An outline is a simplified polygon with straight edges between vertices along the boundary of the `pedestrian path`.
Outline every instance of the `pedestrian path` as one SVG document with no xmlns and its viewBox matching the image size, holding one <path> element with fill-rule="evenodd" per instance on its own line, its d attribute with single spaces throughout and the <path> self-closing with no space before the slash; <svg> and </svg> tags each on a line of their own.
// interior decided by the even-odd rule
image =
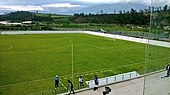
<svg viewBox="0 0 170 95">
<path fill-rule="evenodd" d="M 107 34 L 98 32 L 94 32 L 88 31 L 90 32 L 86 31 L 87 34 L 89 34 L 93 35 L 106 37 L 111 38 L 123 40 L 131 41 L 141 43 L 153 45 L 159 46 L 166 47 L 170 48 L 170 42 L 165 42 L 161 41 L 151 40 L 139 38 L 124 36 L 111 34 Z"/>
<path fill-rule="evenodd" d="M 110 34 L 103 33 L 99 32 L 85 31 L 0 31 L 0 34 L 3 35 L 8 34 L 12 35 L 19 34 L 49 34 L 64 33 L 82 33 L 94 35 L 99 36 L 107 37 L 117 39 L 126 40 L 135 42 L 147 44 L 150 43 L 148 44 L 159 46 L 166 47 L 170 48 L 170 42 L 165 42 L 161 41 L 151 40 L 139 38 L 125 36 Z"/>
<path fill-rule="evenodd" d="M 116 83 L 108 85 L 101 87 L 99 87 L 99 89 L 95 91 L 92 90 L 94 89 L 88 89 L 83 91 L 79 91 L 74 95 L 103 95 L 103 91 L 105 90 L 105 87 L 109 87 L 111 88 L 111 92 L 108 94 L 106 95 L 170 95 L 169 92 L 170 94 L 170 77 L 168 78 L 161 78 L 162 75 L 163 77 L 166 73 L 166 71 L 162 71 L 164 72 L 161 72 L 149 75 L 146 77 L 142 77 L 126 81 Z M 67 93 L 65 94 L 61 94 L 63 95 L 67 95 Z M 145 88 L 144 86 L 145 84 Z"/>
<path fill-rule="evenodd" d="M 166 72 L 162 72 L 149 76 L 146 77 L 146 86 L 145 84 L 146 88 L 145 87 L 146 91 L 145 89 L 145 95 L 170 95 L 170 77 L 166 78 L 160 78 L 165 75 L 166 75 Z"/>
</svg>

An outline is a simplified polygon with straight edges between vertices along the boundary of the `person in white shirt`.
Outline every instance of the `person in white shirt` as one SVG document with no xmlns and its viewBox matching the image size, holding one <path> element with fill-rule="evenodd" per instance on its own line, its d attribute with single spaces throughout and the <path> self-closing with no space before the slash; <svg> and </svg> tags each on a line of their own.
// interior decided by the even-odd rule
<svg viewBox="0 0 170 95">
<path fill-rule="evenodd" d="M 83 81 L 83 77 L 81 75 L 79 78 L 79 88 L 82 88 L 84 86 Z"/>
</svg>

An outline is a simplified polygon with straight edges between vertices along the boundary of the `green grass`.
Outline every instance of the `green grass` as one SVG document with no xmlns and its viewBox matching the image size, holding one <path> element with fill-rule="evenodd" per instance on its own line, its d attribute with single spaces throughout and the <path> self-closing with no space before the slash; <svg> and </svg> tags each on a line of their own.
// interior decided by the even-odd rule
<svg viewBox="0 0 170 95">
<path fill-rule="evenodd" d="M 77 89 L 78 81 L 78 76 L 83 75 L 85 80 L 92 80 L 94 75 L 97 74 L 100 78 L 114 75 L 131 71 L 136 71 L 142 74 L 144 73 L 145 53 L 146 49 L 146 45 L 127 41 L 119 40 L 114 41 L 114 40 L 101 37 L 84 34 L 48 34 L 44 35 L 1 35 L 0 38 L 0 95 L 23 95 L 27 94 L 34 95 L 49 95 L 54 94 L 53 85 L 53 79 L 56 74 L 60 75 L 61 82 L 67 87 L 67 79 L 71 79 L 72 69 L 71 45 L 73 42 L 74 48 L 74 76 L 73 80 L 74 80 L 75 89 Z M 152 71 L 160 69 L 164 67 L 169 61 L 169 48 L 160 47 L 156 46 L 150 46 L 149 54 L 150 52 L 149 60 L 148 71 Z M 66 90 L 61 86 L 57 93 L 65 92 Z M 111 70 L 112 71 L 102 72 L 99 71 Z M 88 73 L 90 75 L 84 75 Z"/>
</svg>

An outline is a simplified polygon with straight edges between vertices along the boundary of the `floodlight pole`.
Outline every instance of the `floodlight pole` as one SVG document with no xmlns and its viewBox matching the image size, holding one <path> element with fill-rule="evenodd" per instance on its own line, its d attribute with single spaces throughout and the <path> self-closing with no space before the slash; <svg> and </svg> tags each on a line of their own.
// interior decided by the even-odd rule
<svg viewBox="0 0 170 95">
<path fill-rule="evenodd" d="M 74 67 L 73 62 L 74 64 L 73 57 L 74 57 L 73 54 L 73 50 L 74 46 L 72 42 L 71 45 L 71 52 L 72 64 L 72 82 L 74 85 L 73 73 L 74 73 L 73 70 L 74 72 L 73 68 L 74 70 L 73 65 Z"/>
<path fill-rule="evenodd" d="M 57 95 L 56 92 L 56 88 L 55 91 L 55 95 Z"/>
<path fill-rule="evenodd" d="M 150 39 L 151 33 L 150 35 L 151 31 L 152 27 L 151 29 L 152 25 L 152 16 L 153 16 L 152 12 L 153 14 L 152 10 L 151 8 L 150 12 L 150 23 L 149 28 L 150 26 L 149 33 L 146 45 L 145 58 L 145 62 L 144 73 L 144 77 L 143 90 L 143 94 L 141 95 L 145 95 L 146 87 L 146 83 L 147 79 L 145 78 L 147 78 L 146 74 L 148 73 L 147 70 L 148 70 L 149 60 L 150 52 L 149 51 L 150 47 L 149 43 L 150 45 Z M 152 9 L 153 4 L 152 6 L 152 0 L 151 0 L 151 7 Z"/>
</svg>

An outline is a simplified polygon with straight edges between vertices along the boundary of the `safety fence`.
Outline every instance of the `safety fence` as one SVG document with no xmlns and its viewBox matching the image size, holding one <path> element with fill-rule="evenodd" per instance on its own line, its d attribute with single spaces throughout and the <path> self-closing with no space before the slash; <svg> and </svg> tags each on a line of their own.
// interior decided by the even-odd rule
<svg viewBox="0 0 170 95">
<path fill-rule="evenodd" d="M 99 83 L 98 87 L 99 86 L 101 86 L 109 84 L 118 82 L 126 80 L 135 78 L 141 76 L 135 71 L 131 72 L 130 72 L 122 74 L 117 75 L 104 78 L 102 78 L 98 79 Z M 86 83 L 87 83 L 89 88 L 93 88 L 95 86 L 94 81 L 95 80 L 89 80 L 91 81 L 86 81 Z"/>
</svg>

